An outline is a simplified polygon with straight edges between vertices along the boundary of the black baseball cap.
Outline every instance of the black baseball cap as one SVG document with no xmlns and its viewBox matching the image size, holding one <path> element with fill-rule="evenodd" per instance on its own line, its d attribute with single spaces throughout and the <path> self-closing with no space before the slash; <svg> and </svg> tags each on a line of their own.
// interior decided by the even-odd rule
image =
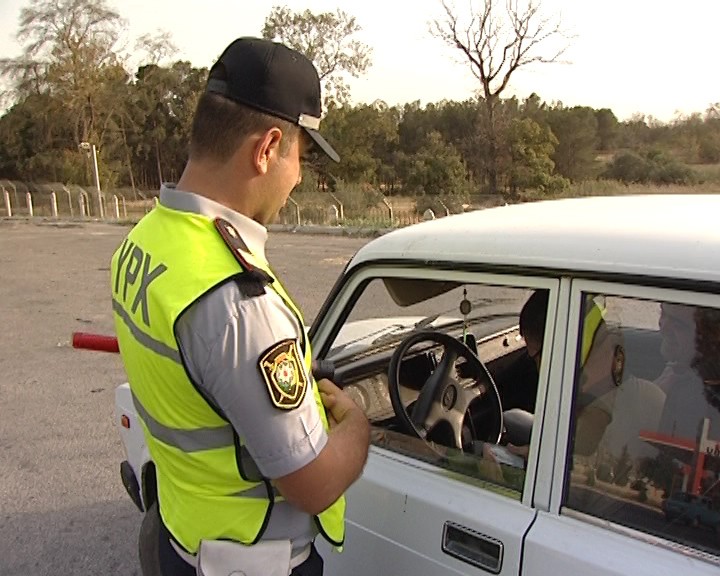
<svg viewBox="0 0 720 576">
<path fill-rule="evenodd" d="M 239 103 L 300 126 L 331 159 L 338 162 L 340 157 L 318 131 L 322 109 L 320 81 L 317 71 L 311 61 L 302 54 L 282 44 L 261 38 L 243 37 L 235 40 L 226 48 L 210 71 L 206 90 L 220 95 Z"/>
</svg>

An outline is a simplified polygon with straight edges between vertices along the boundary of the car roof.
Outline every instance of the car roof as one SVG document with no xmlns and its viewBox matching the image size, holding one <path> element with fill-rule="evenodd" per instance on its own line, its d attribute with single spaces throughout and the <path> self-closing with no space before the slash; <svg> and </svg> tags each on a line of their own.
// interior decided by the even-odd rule
<svg viewBox="0 0 720 576">
<path fill-rule="evenodd" d="M 375 260 L 403 261 L 428 261 L 437 263 L 499 266 L 660 277 L 675 279 L 720 282 L 720 195 L 654 195 L 591 197 L 533 202 L 480 210 L 421 223 L 393 231 L 372 241 L 359 250 L 350 263 L 350 268 Z"/>
</svg>

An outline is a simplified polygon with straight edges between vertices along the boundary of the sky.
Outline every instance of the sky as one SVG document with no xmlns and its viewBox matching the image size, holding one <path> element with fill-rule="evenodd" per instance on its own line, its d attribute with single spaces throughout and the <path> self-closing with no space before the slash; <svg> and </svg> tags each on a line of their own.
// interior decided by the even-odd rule
<svg viewBox="0 0 720 576">
<path fill-rule="evenodd" d="M 717 65 L 720 0 L 540 0 L 543 15 L 558 19 L 569 37 L 563 63 L 536 65 L 516 71 L 504 95 L 523 99 L 535 91 L 545 102 L 561 102 L 566 106 L 582 105 L 610 109 L 623 121 L 640 112 L 667 123 L 680 115 L 703 112 L 713 103 L 720 102 L 720 76 Z M 274 5 L 284 5 L 294 11 L 309 9 L 314 12 L 342 10 L 355 16 L 362 30 L 356 37 L 371 47 L 373 65 L 364 77 L 350 81 L 352 104 L 382 100 L 391 105 L 419 100 L 423 105 L 442 100 L 463 100 L 473 97 L 480 85 L 457 49 L 451 48 L 429 33 L 429 23 L 444 14 L 439 0 L 110 0 L 106 2 L 125 19 L 127 30 L 121 41 L 130 49 L 141 34 L 169 31 L 178 50 L 173 60 L 184 59 L 199 67 L 208 67 L 235 37 L 260 34 L 264 20 Z M 17 57 L 23 49 L 15 39 L 21 7 L 28 5 L 30 0 L 0 0 L 0 57 Z M 469 14 L 469 0 L 450 0 L 460 17 Z"/>
</svg>

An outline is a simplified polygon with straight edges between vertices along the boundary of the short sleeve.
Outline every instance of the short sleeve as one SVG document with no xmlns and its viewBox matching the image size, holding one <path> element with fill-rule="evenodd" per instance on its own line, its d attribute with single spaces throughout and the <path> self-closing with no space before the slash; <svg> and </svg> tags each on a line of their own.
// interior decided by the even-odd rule
<svg viewBox="0 0 720 576">
<path fill-rule="evenodd" d="M 245 297 L 234 282 L 229 282 L 208 293 L 183 314 L 176 326 L 176 334 L 182 355 L 190 374 L 201 393 L 225 416 L 242 439 L 262 474 L 270 478 L 278 478 L 300 469 L 315 459 L 325 445 L 327 438 L 313 394 L 314 382 L 311 375 L 306 373 L 300 350 L 301 325 L 276 292 L 267 287 L 263 296 Z M 300 360 L 294 366 L 307 383 L 302 400 L 280 408 L 273 398 L 273 391 L 263 373 L 261 361 L 268 362 L 269 355 L 283 344 L 292 343 L 298 351 Z"/>
</svg>

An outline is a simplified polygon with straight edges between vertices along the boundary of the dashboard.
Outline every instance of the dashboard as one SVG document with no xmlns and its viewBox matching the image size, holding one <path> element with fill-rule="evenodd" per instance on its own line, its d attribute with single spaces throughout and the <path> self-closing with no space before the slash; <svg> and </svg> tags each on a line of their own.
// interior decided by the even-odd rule
<svg viewBox="0 0 720 576">
<path fill-rule="evenodd" d="M 338 383 L 364 412 L 372 424 L 378 424 L 393 419 L 395 415 L 389 394 L 387 373 L 391 352 L 370 358 L 366 357 L 361 361 L 353 362 L 339 369 Z M 441 353 L 441 347 L 435 346 L 420 351 L 404 360 L 400 370 L 400 395 L 404 405 L 409 405 L 417 399 L 420 390 L 438 363 Z M 516 327 L 477 341 L 477 353 L 495 378 L 504 369 L 502 359 L 525 347 Z M 471 384 L 474 380 L 470 377 L 467 384 Z M 465 379 L 458 377 L 460 383 Z"/>
</svg>

